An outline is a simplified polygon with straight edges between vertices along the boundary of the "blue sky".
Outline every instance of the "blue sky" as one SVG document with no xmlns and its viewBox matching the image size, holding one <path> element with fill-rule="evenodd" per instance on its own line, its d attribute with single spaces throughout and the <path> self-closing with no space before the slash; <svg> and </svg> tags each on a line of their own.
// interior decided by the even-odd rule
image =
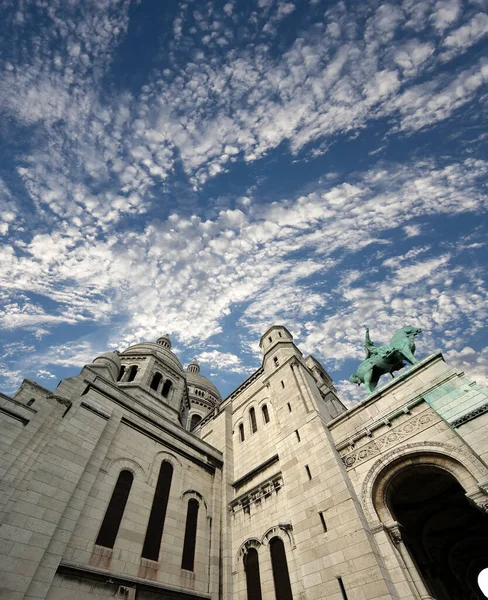
<svg viewBox="0 0 488 600">
<path fill-rule="evenodd" d="M 365 393 L 346 380 L 363 357 L 363 324 L 369 325 L 374 342 L 383 343 L 404 323 L 422 327 L 417 357 L 442 349 L 447 361 L 481 383 L 488 383 L 487 312 L 487 230 L 488 2 L 484 0 L 405 0 L 397 2 L 248 1 L 2 0 L 0 51 L 0 300 L 0 389 L 10 392 L 27 376 L 52 389 L 59 379 L 72 375 L 101 352 L 170 333 L 176 353 L 185 364 L 195 357 L 225 396 L 260 365 L 259 337 L 271 323 L 286 324 L 304 353 L 311 353 L 324 363 L 345 400 L 352 403 Z"/>
</svg>

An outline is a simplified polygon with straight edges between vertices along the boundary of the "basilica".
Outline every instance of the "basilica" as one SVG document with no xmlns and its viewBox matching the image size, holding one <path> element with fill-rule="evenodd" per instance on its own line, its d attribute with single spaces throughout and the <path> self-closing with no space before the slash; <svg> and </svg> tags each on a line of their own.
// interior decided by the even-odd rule
<svg viewBox="0 0 488 600">
<path fill-rule="evenodd" d="M 27 378 L 13 397 L 0 393 L 0 600 L 102 600 L 113 597 L 128 600 L 479 600 L 486 598 L 478 584 L 478 574 L 488 566 L 488 391 L 445 362 L 441 353 L 424 357 L 371 392 L 364 390 L 364 400 L 346 410 L 325 368 L 312 356 L 304 356 L 286 327 L 274 325 L 261 336 L 262 365 L 225 400 L 194 360 L 185 368 L 172 350 L 168 335 L 96 357 L 76 375 L 62 381 L 53 393 Z"/>
</svg>

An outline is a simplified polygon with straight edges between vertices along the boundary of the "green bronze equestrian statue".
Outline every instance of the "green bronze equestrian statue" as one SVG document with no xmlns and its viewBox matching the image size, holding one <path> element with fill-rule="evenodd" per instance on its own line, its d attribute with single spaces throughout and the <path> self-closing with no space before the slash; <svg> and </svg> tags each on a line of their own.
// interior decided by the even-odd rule
<svg viewBox="0 0 488 600">
<path fill-rule="evenodd" d="M 405 366 L 404 361 L 412 365 L 418 362 L 414 357 L 415 347 L 415 338 L 423 330 L 410 326 L 403 326 L 401 329 L 397 330 L 391 339 L 390 344 L 380 346 L 376 346 L 371 340 L 369 330 L 366 326 L 365 344 L 366 358 L 359 366 L 356 372 L 348 380 L 359 385 L 363 383 L 369 393 L 372 393 L 375 389 L 381 376 L 389 372 L 393 378 L 393 372 L 401 369 Z"/>
</svg>

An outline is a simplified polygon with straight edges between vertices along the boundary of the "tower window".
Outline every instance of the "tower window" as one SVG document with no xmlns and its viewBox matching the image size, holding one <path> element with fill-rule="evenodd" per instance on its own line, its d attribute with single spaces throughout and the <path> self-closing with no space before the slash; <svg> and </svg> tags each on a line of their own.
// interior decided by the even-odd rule
<svg viewBox="0 0 488 600">
<path fill-rule="evenodd" d="M 193 414 L 191 418 L 190 427 L 190 431 L 194 429 L 202 419 L 202 417 L 201 416 L 197 414 Z"/>
<path fill-rule="evenodd" d="M 122 470 L 119 476 L 113 492 L 99 532 L 95 544 L 109 548 L 113 548 L 126 505 L 133 480 L 133 475 L 130 471 Z"/>
<path fill-rule="evenodd" d="M 169 379 L 165 381 L 161 391 L 161 395 L 166 398 L 167 398 L 171 390 L 172 386 L 172 383 Z"/>
<path fill-rule="evenodd" d="M 162 378 L 162 374 L 158 372 L 154 374 L 151 381 L 150 388 L 154 390 L 157 390 Z"/>
<path fill-rule="evenodd" d="M 270 548 L 275 594 L 277 600 L 293 600 L 290 580 L 289 575 L 284 544 L 280 537 L 275 537 L 271 539 L 269 544 Z"/>
<path fill-rule="evenodd" d="M 277 357 L 274 357 L 273 359 L 275 367 L 278 367 L 279 366 L 279 362 Z"/>
<path fill-rule="evenodd" d="M 305 465 L 305 467 L 309 480 L 313 479 L 312 478 L 311 472 L 309 466 L 307 465 Z"/>
<path fill-rule="evenodd" d="M 257 430 L 257 425 L 255 411 L 254 407 L 252 407 L 249 412 L 251 424 L 251 429 L 252 433 L 255 433 Z"/>
<path fill-rule="evenodd" d="M 268 337 L 270 344 L 272 342 L 272 338 L 270 335 L 269 338 Z"/>
<path fill-rule="evenodd" d="M 241 442 L 245 441 L 244 426 L 241 422 L 241 424 L 239 424 L 239 437 Z"/>
<path fill-rule="evenodd" d="M 288 401 L 287 405 L 289 412 L 292 412 L 292 408 L 290 403 Z"/>
<path fill-rule="evenodd" d="M 281 339 L 282 335 L 280 331 L 278 331 L 278 334 Z"/>
<path fill-rule="evenodd" d="M 27 402 L 27 406 L 32 406 L 34 404 L 35 400 L 36 399 L 32 398 Z"/>
<path fill-rule="evenodd" d="M 264 421 L 265 423 L 269 423 L 270 420 L 268 408 L 266 404 L 264 406 L 263 404 L 262 410 Z"/>
<path fill-rule="evenodd" d="M 135 378 L 138 371 L 138 367 L 135 365 L 133 365 L 129 368 L 127 380 L 128 382 L 132 382 Z"/>
<path fill-rule="evenodd" d="M 173 467 L 169 462 L 165 461 L 161 465 L 156 490 L 154 495 L 143 548 L 141 557 L 156 561 L 158 560 L 162 537 L 173 472 Z"/>
<path fill-rule="evenodd" d="M 244 556 L 244 567 L 246 576 L 247 600 L 262 600 L 261 585 L 260 580 L 259 559 L 257 550 L 254 548 L 250 548 Z"/>
<path fill-rule="evenodd" d="M 284 390 L 285 386 L 284 381 L 281 381 L 281 385 Z"/>
<path fill-rule="evenodd" d="M 199 505 L 198 501 L 194 499 L 190 499 L 188 502 L 187 515 L 184 539 L 184 544 L 181 568 L 188 570 L 193 571 L 194 567 L 194 562 L 196 538 Z"/>
<path fill-rule="evenodd" d="M 120 369 L 119 374 L 117 380 L 117 381 L 121 381 L 123 377 L 126 370 L 126 369 L 125 365 L 122 365 Z"/>
<path fill-rule="evenodd" d="M 301 440 L 300 435 L 298 430 L 295 430 L 296 436 L 299 443 Z"/>
</svg>

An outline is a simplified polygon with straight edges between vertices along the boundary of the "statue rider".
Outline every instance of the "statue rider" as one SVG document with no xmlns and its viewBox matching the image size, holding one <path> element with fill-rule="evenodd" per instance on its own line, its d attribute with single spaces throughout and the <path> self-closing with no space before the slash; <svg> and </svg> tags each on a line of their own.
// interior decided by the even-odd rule
<svg viewBox="0 0 488 600">
<path fill-rule="evenodd" d="M 366 359 L 368 359 L 372 356 L 374 356 L 378 354 L 378 350 L 379 350 L 371 340 L 369 333 L 369 328 L 365 326 L 364 326 L 366 331 L 365 335 L 365 339 L 364 346 L 366 354 Z"/>
</svg>

